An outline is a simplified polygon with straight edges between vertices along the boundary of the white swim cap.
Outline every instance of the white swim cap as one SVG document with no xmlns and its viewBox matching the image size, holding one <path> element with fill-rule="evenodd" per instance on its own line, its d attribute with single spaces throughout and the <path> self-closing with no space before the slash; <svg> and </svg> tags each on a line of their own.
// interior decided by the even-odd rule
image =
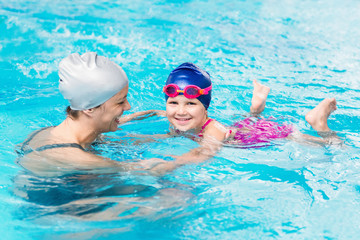
<svg viewBox="0 0 360 240">
<path fill-rule="evenodd" d="M 78 53 L 74 53 L 63 59 L 59 65 L 59 90 L 65 99 L 69 100 L 71 109 L 76 110 L 86 110 L 101 105 L 120 91 L 128 84 L 128 79 L 125 73 L 121 67 L 105 57 L 99 56 L 93 52 L 89 52 L 80 56 Z"/>
</svg>

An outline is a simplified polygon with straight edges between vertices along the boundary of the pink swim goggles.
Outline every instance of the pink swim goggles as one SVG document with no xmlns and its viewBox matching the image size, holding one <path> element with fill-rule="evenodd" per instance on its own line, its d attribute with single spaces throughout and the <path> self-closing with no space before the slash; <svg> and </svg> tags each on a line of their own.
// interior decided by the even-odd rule
<svg viewBox="0 0 360 240">
<path fill-rule="evenodd" d="M 184 90 L 180 90 L 179 86 L 175 84 L 168 84 L 170 85 L 166 85 L 163 89 L 163 91 L 167 96 L 171 97 L 175 97 L 179 95 L 179 93 L 183 93 L 183 95 L 187 98 L 191 99 L 196 98 L 202 95 L 207 95 L 212 88 L 212 85 L 204 89 L 202 89 L 197 86 L 193 85 L 189 85 L 184 88 Z"/>
</svg>

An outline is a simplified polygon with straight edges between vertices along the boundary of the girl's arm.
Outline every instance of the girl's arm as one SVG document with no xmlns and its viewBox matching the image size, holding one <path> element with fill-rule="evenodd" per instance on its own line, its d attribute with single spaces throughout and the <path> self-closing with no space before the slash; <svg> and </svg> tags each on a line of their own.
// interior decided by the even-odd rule
<svg viewBox="0 0 360 240">
<path fill-rule="evenodd" d="M 124 124 L 125 123 L 134 120 L 140 120 L 145 119 L 149 117 L 156 116 L 166 116 L 166 112 L 162 110 L 146 110 L 148 111 L 143 111 L 134 113 L 129 115 L 124 116 L 119 119 L 120 120 L 120 124 Z"/>
<path fill-rule="evenodd" d="M 158 164 L 150 168 L 151 171 L 159 174 L 163 174 L 166 172 L 171 171 L 181 166 L 189 164 L 197 163 L 201 163 L 215 156 L 217 152 L 221 149 L 223 145 L 223 141 L 228 137 L 228 129 L 218 122 L 214 121 L 213 123 L 209 124 L 204 132 L 203 137 L 200 143 L 200 146 L 180 156 L 173 156 L 175 160 L 170 162 L 165 161 Z"/>
<path fill-rule="evenodd" d="M 160 175 L 174 170 L 179 167 L 184 165 L 191 164 L 201 163 L 213 157 L 221 148 L 222 142 L 216 141 L 207 142 L 206 144 L 202 144 L 200 147 L 193 149 L 186 153 L 180 156 L 173 156 L 175 160 L 171 161 L 157 160 L 157 164 L 153 165 L 148 169 L 154 174 Z"/>
<path fill-rule="evenodd" d="M 204 134 L 203 132 L 203 137 L 200 142 L 200 147 L 194 149 L 184 154 L 177 159 L 179 162 L 186 163 L 190 163 L 195 162 L 197 163 L 205 161 L 216 155 L 217 152 L 221 149 L 223 145 L 223 141 L 228 137 L 228 129 L 217 121 L 214 121 L 208 125 L 205 129 Z"/>
</svg>

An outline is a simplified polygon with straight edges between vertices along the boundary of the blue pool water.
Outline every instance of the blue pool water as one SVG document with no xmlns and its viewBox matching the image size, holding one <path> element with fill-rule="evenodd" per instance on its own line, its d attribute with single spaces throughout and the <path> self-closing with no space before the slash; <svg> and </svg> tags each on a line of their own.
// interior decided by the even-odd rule
<svg viewBox="0 0 360 240">
<path fill-rule="evenodd" d="M 28 0 L 10 1 L 0 0 L 0 135 L 1 172 L 0 177 L 0 231 L 2 239 L 277 239 L 356 239 L 360 232 L 360 132 L 360 2 L 355 0 L 343 1 L 308 0 L 302 1 L 238 0 L 130 1 L 32 1 Z M 318 146 L 281 141 L 264 148 L 225 148 L 214 158 L 203 164 L 184 166 L 162 177 L 155 177 L 120 174 L 77 174 L 57 178 L 41 179 L 26 175 L 16 163 L 15 146 L 23 141 L 29 133 L 42 127 L 59 124 L 64 118 L 64 110 L 67 105 L 57 90 L 57 65 L 62 58 L 73 52 L 83 53 L 87 51 L 95 51 L 112 59 L 124 68 L 130 80 L 129 100 L 132 105 L 132 112 L 149 109 L 164 109 L 164 98 L 161 92 L 161 87 L 170 71 L 184 61 L 192 61 L 212 74 L 214 88 L 210 116 L 227 125 L 247 115 L 252 92 L 252 78 L 272 87 L 264 114 L 292 124 L 302 132 L 316 136 L 316 132 L 305 122 L 304 115 L 325 97 L 336 97 L 339 109 L 329 118 L 329 126 L 343 138 L 345 146 Z M 164 118 L 151 118 L 141 122 L 125 125 L 121 131 L 111 134 L 110 142 L 97 147 L 98 154 L 120 161 L 130 161 L 183 153 L 197 146 L 191 139 L 175 138 L 150 142 L 143 142 L 129 135 L 164 133 L 169 126 Z"/>
</svg>

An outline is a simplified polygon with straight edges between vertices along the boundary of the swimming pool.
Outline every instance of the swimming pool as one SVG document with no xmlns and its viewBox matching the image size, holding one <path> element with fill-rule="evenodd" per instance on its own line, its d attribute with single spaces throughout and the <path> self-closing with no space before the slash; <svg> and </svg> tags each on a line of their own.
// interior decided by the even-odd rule
<svg viewBox="0 0 360 240">
<path fill-rule="evenodd" d="M 0 154 L 2 162 L 0 181 L 1 218 L 0 231 L 4 239 L 257 239 L 352 239 L 359 234 L 360 185 L 359 132 L 360 54 L 359 1 L 283 1 L 234 1 L 118 1 L 21 1 L 11 2 L 1 0 L 0 5 L 0 66 L 2 87 L 0 91 Z M 43 181 L 21 174 L 22 170 L 16 163 L 15 145 L 23 141 L 30 132 L 44 126 L 59 124 L 64 117 L 65 102 L 57 90 L 57 63 L 71 52 L 95 51 L 112 59 L 124 68 L 131 82 L 129 96 L 133 111 L 152 109 L 164 109 L 164 98 L 160 90 L 170 70 L 185 61 L 192 61 L 208 71 L 212 75 L 214 88 L 210 115 L 228 126 L 237 119 L 247 116 L 252 90 L 251 79 L 257 79 L 272 88 L 264 116 L 272 116 L 294 125 L 302 132 L 317 135 L 304 120 L 305 113 L 326 97 L 336 97 L 339 109 L 330 116 L 329 124 L 345 141 L 345 147 L 304 145 L 288 141 L 277 141 L 274 145 L 264 148 L 225 148 L 212 160 L 202 164 L 183 167 L 162 177 L 144 177 L 128 175 L 94 174 L 76 178 L 72 175 Z M 120 131 L 110 135 L 124 144 L 110 143 L 99 146 L 95 151 L 119 161 L 131 161 L 175 153 L 180 154 L 196 146 L 194 142 L 181 138 L 139 143 L 128 135 L 166 132 L 167 125 L 164 118 L 150 118 L 139 124 L 128 124 Z M 25 181 L 33 183 L 33 189 L 66 192 L 77 198 L 78 204 L 68 205 L 52 194 L 52 200 L 44 193 L 36 193 L 37 200 L 29 201 L 26 196 L 31 190 L 20 188 Z M 115 189 L 120 194 L 107 194 L 106 189 Z M 95 201 L 96 192 L 102 196 L 101 202 Z M 91 186 L 85 192 L 81 186 Z"/>
</svg>

